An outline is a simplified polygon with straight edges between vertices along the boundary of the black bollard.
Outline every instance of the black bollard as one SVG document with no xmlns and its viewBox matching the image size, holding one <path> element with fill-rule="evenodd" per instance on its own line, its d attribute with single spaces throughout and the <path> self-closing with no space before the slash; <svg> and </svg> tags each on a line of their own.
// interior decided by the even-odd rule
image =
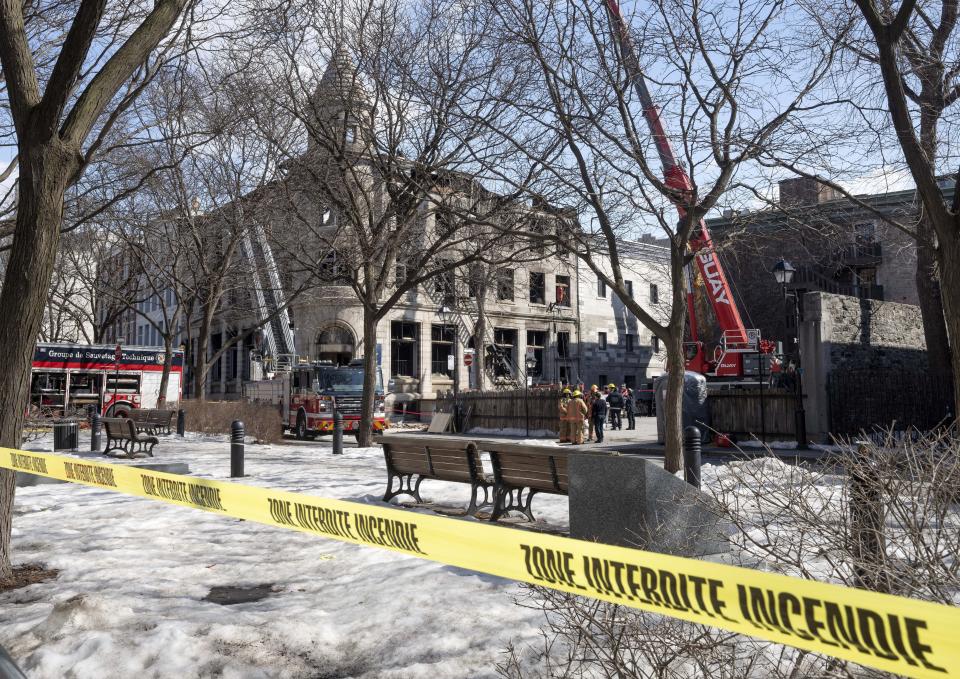
<svg viewBox="0 0 960 679">
<path fill-rule="evenodd" d="M 179 409 L 177 415 L 177 435 L 183 437 L 185 434 L 185 412 L 183 409 Z"/>
<path fill-rule="evenodd" d="M 689 426 L 684 429 L 683 440 L 684 468 L 684 478 L 687 483 L 699 489 L 700 485 L 701 457 L 701 431 L 695 426 Z"/>
<path fill-rule="evenodd" d="M 90 448 L 91 452 L 99 452 L 100 448 L 101 430 L 101 418 L 99 412 L 93 411 L 91 418 L 91 441 Z"/>
<path fill-rule="evenodd" d="M 244 425 L 242 421 L 233 421 L 231 427 L 231 470 L 230 474 L 231 478 L 244 477 Z"/>
<path fill-rule="evenodd" d="M 339 411 L 335 411 L 333 415 L 333 454 L 343 454 L 343 416 Z"/>
</svg>

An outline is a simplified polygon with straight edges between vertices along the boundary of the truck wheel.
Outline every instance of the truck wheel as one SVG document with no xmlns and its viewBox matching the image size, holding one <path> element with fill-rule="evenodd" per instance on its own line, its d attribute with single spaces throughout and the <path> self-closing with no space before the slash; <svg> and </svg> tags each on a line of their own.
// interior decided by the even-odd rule
<svg viewBox="0 0 960 679">
<path fill-rule="evenodd" d="M 112 418 L 125 418 L 129 417 L 130 406 L 125 403 L 112 404 L 108 410 L 106 416 Z"/>
<path fill-rule="evenodd" d="M 297 440 L 305 440 L 307 437 L 307 433 L 306 418 L 304 412 L 298 413 L 295 433 Z"/>
</svg>

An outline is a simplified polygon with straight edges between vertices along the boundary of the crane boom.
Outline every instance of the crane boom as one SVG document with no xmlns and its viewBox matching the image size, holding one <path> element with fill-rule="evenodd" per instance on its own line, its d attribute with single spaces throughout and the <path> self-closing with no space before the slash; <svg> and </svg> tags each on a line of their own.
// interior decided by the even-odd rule
<svg viewBox="0 0 960 679">
<path fill-rule="evenodd" d="M 616 0 L 605 0 L 606 5 L 624 61 L 627 74 L 639 98 L 644 116 L 661 161 L 666 186 L 681 195 L 686 195 L 693 191 L 691 179 L 677 159 L 664 129 L 659 110 L 652 99 L 627 27 Z M 710 302 L 723 336 L 724 345 L 741 346 L 748 344 L 748 335 L 705 222 L 701 218 L 696 231 L 690 238 L 689 245 L 705 285 Z M 741 372 L 740 354 L 734 353 L 718 358 L 716 369 L 718 375 L 739 376 Z M 687 268 L 688 287 L 687 298 L 692 339 L 699 346 L 693 298 L 692 272 Z M 688 356 L 688 367 L 701 372 L 706 372 L 710 362 L 704 357 L 701 344 L 696 356 Z M 686 210 L 678 198 L 674 203 L 681 218 L 686 217 Z"/>
</svg>

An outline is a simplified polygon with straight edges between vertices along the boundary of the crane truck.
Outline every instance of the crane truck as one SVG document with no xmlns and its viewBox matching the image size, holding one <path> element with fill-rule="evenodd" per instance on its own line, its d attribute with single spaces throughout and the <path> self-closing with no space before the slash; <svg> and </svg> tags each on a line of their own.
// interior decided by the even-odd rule
<svg viewBox="0 0 960 679">
<path fill-rule="evenodd" d="M 748 354 L 770 354 L 773 349 L 773 343 L 761 339 L 759 330 L 745 328 L 709 231 L 701 217 L 689 242 L 689 248 L 697 267 L 721 333 L 720 340 L 710 356 L 699 336 L 694 303 L 694 285 L 695 275 L 689 263 L 686 268 L 685 273 L 690 341 L 684 343 L 686 369 L 709 376 L 721 378 L 740 378 L 744 376 L 744 357 Z M 687 212 L 681 197 L 690 195 L 694 188 L 688 173 L 678 161 L 665 132 L 658 107 L 654 103 L 641 69 L 628 29 L 616 0 L 605 0 L 615 36 L 619 43 L 628 76 L 639 98 L 645 120 L 657 150 L 662 167 L 666 186 L 675 192 L 674 202 L 681 220 L 686 217 Z"/>
</svg>

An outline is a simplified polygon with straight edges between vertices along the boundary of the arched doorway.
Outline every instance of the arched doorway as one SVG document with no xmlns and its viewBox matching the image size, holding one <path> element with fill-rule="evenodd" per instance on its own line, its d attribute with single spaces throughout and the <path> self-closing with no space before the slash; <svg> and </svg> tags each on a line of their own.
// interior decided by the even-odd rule
<svg viewBox="0 0 960 679">
<path fill-rule="evenodd" d="M 334 324 L 320 330 L 316 340 L 315 353 L 317 360 L 332 362 L 336 365 L 346 365 L 354 358 L 356 342 L 354 333 L 349 327 L 339 324 Z"/>
</svg>

